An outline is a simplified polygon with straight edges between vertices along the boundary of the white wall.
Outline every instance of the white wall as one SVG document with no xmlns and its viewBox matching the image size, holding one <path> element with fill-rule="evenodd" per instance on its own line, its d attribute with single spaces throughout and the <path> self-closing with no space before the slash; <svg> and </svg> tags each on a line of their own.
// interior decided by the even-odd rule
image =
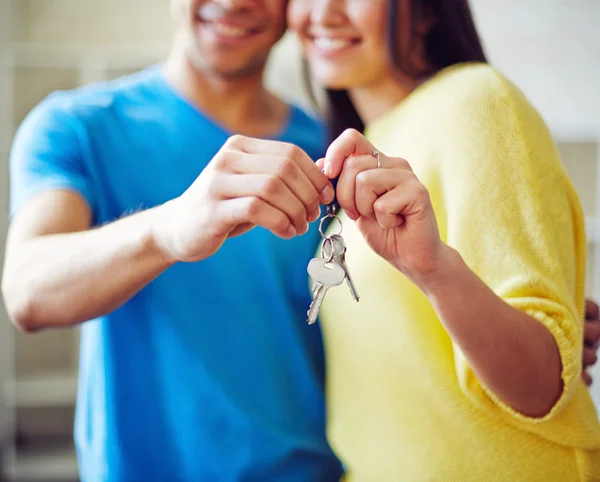
<svg viewBox="0 0 600 482">
<path fill-rule="evenodd" d="M 0 299 L 0 448 L 11 439 L 12 411 L 6 397 L 5 383 L 12 374 L 12 331 L 6 317 L 2 299 Z M 4 108 L 0 108 L 0 268 L 3 264 L 4 250 L 4 235 L 7 222 L 8 188 L 8 182 L 3 163 L 7 156 L 7 150 L 10 141 L 6 127 L 9 122 L 10 113 Z M 7 0 L 0 0 L 0 106 L 6 105 L 7 88 L 11 78 L 5 74 L 4 61 L 6 57 L 5 49 L 10 39 L 11 31 L 10 25 L 11 17 L 11 3 Z M 0 467 L 3 463 L 1 449 L 0 451 Z"/>
<path fill-rule="evenodd" d="M 522 88 L 539 110 L 557 135 L 568 135 L 596 137 L 600 131 L 600 27 L 600 0 L 472 0 L 475 16 L 491 60 L 499 68 L 507 73 Z"/>
<path fill-rule="evenodd" d="M 68 0 L 18 0 L 21 19 L 17 40 L 23 42 L 37 42 L 59 44 L 70 46 L 74 44 L 86 45 L 93 44 L 99 45 L 108 44 L 126 46 L 143 44 L 150 45 L 162 45 L 168 43 L 171 30 L 170 23 L 169 0 L 88 0 L 84 1 Z"/>
</svg>

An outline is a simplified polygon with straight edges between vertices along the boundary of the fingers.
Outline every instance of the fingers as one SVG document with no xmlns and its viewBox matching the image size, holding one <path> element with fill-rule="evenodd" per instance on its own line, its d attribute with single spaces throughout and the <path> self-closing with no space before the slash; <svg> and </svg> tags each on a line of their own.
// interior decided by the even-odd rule
<svg viewBox="0 0 600 482">
<path fill-rule="evenodd" d="M 373 145 L 360 133 L 352 128 L 345 131 L 331 144 L 326 153 L 324 167 L 326 176 L 330 179 L 338 177 L 342 171 L 343 166 L 347 158 L 352 156 L 371 155 L 375 149 Z"/>
<path fill-rule="evenodd" d="M 238 225 L 230 232 L 228 237 L 230 238 L 242 235 L 254 228 L 254 225 L 250 223 L 246 223 Z"/>
<path fill-rule="evenodd" d="M 217 204 L 218 213 L 217 217 L 221 219 L 225 225 L 230 226 L 232 230 L 231 235 L 235 235 L 240 233 L 233 232 L 241 225 L 249 225 L 260 226 L 269 230 L 276 235 L 285 239 L 289 239 L 298 234 L 286 215 L 258 197 L 237 197 L 239 198 L 229 199 Z"/>
<path fill-rule="evenodd" d="M 377 197 L 393 187 L 406 178 L 414 176 L 410 167 L 404 159 L 398 158 L 390 158 L 380 154 L 381 161 L 385 163 L 385 168 L 377 168 L 377 159 L 370 154 L 359 156 L 351 156 L 345 160 L 342 171 L 338 179 L 336 196 L 339 203 L 351 219 L 357 219 L 359 215 L 375 219 L 373 208 L 373 203 Z"/>
<path fill-rule="evenodd" d="M 597 303 L 590 299 L 585 299 L 585 316 L 586 320 L 600 320 L 600 308 Z"/>
<path fill-rule="evenodd" d="M 286 165 L 291 161 L 296 166 L 297 166 L 319 195 L 321 203 L 326 204 L 330 203 L 333 199 L 334 193 L 330 181 L 315 163 L 301 148 L 289 143 L 251 138 L 242 136 L 232 136 L 226 144 L 226 148 L 237 150 L 243 153 L 259 155 L 263 158 L 281 158 L 281 162 L 277 164 L 280 169 L 284 169 L 283 173 L 293 175 L 296 171 Z M 266 159 L 259 165 L 268 166 Z"/>
<path fill-rule="evenodd" d="M 403 166 L 391 169 L 372 169 L 360 172 L 356 177 L 355 196 L 355 200 L 359 215 L 376 220 L 375 205 L 376 201 L 386 193 L 398 187 L 403 187 L 410 190 L 412 184 L 417 182 L 413 172 Z M 396 163 L 401 166 L 400 162 Z M 399 159 L 396 161 L 403 161 Z"/>
<path fill-rule="evenodd" d="M 396 198 L 403 191 L 403 196 L 407 204 L 415 195 L 415 200 L 419 200 L 424 189 L 412 171 L 407 161 L 400 158 L 390 158 L 383 155 L 382 164 L 386 166 L 378 169 L 376 159 L 371 155 L 361 156 L 350 156 L 345 162 L 337 184 L 337 199 L 341 207 L 345 210 L 349 217 L 355 220 L 361 215 L 372 220 L 381 220 L 382 226 L 393 227 L 403 223 L 405 214 L 413 214 L 399 211 L 395 212 L 376 212 L 377 205 L 384 209 L 391 208 L 390 202 L 394 199 L 386 197 L 386 200 L 379 202 L 389 191 L 399 188 L 395 193 Z M 400 206 L 394 206 L 398 209 L 404 209 Z M 423 202 L 428 200 L 423 198 Z"/>
<path fill-rule="evenodd" d="M 375 218 L 378 224 L 385 229 L 391 229 L 395 227 L 400 226 L 405 223 L 405 216 L 399 213 L 405 212 L 407 208 L 413 202 L 410 194 L 400 188 L 395 188 L 384 196 L 377 200 L 374 205 Z"/>
<path fill-rule="evenodd" d="M 337 201 L 351 219 L 355 220 L 360 216 L 356 202 L 357 195 L 356 190 L 356 179 L 359 173 L 376 167 L 376 160 L 371 156 L 366 156 L 352 156 L 345 160 L 343 169 L 339 176 L 336 188 L 336 195 Z"/>
<path fill-rule="evenodd" d="M 265 194 L 271 204 L 276 205 L 270 199 L 270 195 L 277 192 L 278 181 L 286 186 L 289 190 L 303 205 L 305 209 L 305 220 L 313 221 L 318 217 L 320 198 L 319 193 L 297 164 L 292 160 L 275 156 L 246 154 L 232 157 L 228 160 L 227 171 L 242 177 L 249 175 L 260 175 L 274 178 L 271 185 L 263 186 L 256 184 L 251 186 L 262 189 L 260 194 Z M 265 193 L 263 187 L 271 191 Z M 248 195 L 253 195 L 249 191 Z"/>
<path fill-rule="evenodd" d="M 595 364 L 597 360 L 596 350 L 592 348 L 588 347 L 584 347 L 583 354 L 583 368 L 584 370 L 591 366 Z"/>
<path fill-rule="evenodd" d="M 600 343 L 600 323 L 597 321 L 591 321 L 586 319 L 586 321 L 584 324 L 584 340 L 585 344 L 591 347 L 597 347 Z"/>
<path fill-rule="evenodd" d="M 383 195 L 375 202 L 374 207 L 376 218 L 382 228 L 387 229 L 402 225 L 409 218 L 419 221 L 425 220 L 431 209 L 431 204 L 427 190 L 416 178 L 397 187 Z"/>
<path fill-rule="evenodd" d="M 308 229 L 306 207 L 284 182 L 278 177 L 265 174 L 255 174 L 235 175 L 231 174 L 223 176 L 215 187 L 217 197 L 224 199 L 229 199 L 241 197 L 258 197 L 273 207 L 286 214 L 298 234 L 305 234 Z M 308 221 L 315 221 L 319 215 L 318 202 L 314 202 L 317 211 L 310 214 Z"/>
<path fill-rule="evenodd" d="M 585 371 L 583 372 L 582 373 L 582 378 L 584 382 L 588 387 L 592 385 L 593 381 L 592 377 Z"/>
</svg>

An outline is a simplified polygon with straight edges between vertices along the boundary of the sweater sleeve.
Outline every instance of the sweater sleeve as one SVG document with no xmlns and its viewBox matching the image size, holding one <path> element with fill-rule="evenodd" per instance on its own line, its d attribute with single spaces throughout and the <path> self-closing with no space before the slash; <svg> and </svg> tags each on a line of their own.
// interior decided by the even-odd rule
<svg viewBox="0 0 600 482">
<path fill-rule="evenodd" d="M 586 242 L 583 216 L 578 198 L 562 165 L 553 140 L 543 121 L 517 88 L 489 67 L 469 94 L 456 99 L 454 107 L 461 114 L 460 121 L 445 124 L 450 134 L 442 156 L 441 179 L 446 219 L 445 236 L 448 244 L 458 250 L 469 267 L 505 302 L 531 316 L 546 327 L 552 335 L 560 353 L 564 389 L 558 401 L 544 418 L 532 418 L 516 412 L 479 381 L 458 347 L 454 346 L 457 375 L 462 391 L 479 407 L 514 424 L 544 435 L 552 434 L 552 421 L 559 417 L 575 417 L 576 407 L 563 414 L 575 391 L 583 388 L 580 380 L 582 340 Z"/>
</svg>

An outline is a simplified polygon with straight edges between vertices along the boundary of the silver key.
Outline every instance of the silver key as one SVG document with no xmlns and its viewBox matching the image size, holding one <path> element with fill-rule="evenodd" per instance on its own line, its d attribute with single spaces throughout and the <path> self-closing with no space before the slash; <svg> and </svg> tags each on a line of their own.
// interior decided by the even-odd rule
<svg viewBox="0 0 600 482">
<path fill-rule="evenodd" d="M 322 257 L 329 259 L 332 255 L 331 250 L 333 247 L 333 256 L 332 260 L 344 270 L 346 280 L 352 296 L 355 301 L 359 302 L 359 296 L 355 285 L 352 279 L 345 260 L 346 246 L 342 236 L 338 234 L 334 234 L 328 237 L 332 240 L 329 242 L 324 241 L 322 247 Z"/>
<path fill-rule="evenodd" d="M 321 247 L 321 258 L 326 259 L 327 263 L 329 264 L 335 261 L 334 257 L 336 253 L 334 244 L 330 236 L 325 238 L 324 237 Z M 311 290 L 313 298 L 316 298 L 317 290 L 318 286 L 311 277 Z M 329 248 L 326 254 L 325 245 Z M 334 249 L 334 254 L 331 253 L 333 247 Z M 341 265 L 339 266 L 343 269 Z"/>
<path fill-rule="evenodd" d="M 327 290 L 331 287 L 340 285 L 343 281 L 345 277 L 345 271 L 336 263 L 324 258 L 313 258 L 309 263 L 307 270 L 313 282 L 313 287 L 314 299 L 307 313 L 308 319 L 308 324 L 311 325 L 315 323 L 317 319 L 319 310 L 325 296 Z"/>
</svg>

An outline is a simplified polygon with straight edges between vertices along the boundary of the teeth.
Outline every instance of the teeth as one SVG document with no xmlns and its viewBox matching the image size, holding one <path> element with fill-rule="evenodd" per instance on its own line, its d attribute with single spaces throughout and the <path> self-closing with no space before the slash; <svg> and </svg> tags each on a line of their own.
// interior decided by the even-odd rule
<svg viewBox="0 0 600 482">
<path fill-rule="evenodd" d="M 337 39 L 325 37 L 318 37 L 314 39 L 314 44 L 319 48 L 323 50 L 335 50 L 343 48 L 347 46 L 351 45 L 351 41 L 346 39 L 339 38 Z"/>
<path fill-rule="evenodd" d="M 216 32 L 220 35 L 231 37 L 243 37 L 249 34 L 249 30 L 243 28 L 235 27 L 230 26 L 219 23 L 213 23 L 212 26 Z"/>
<path fill-rule="evenodd" d="M 233 27 L 217 23 L 216 22 L 213 26 L 216 32 L 221 35 L 233 37 L 241 37 L 245 36 L 249 33 L 248 30 L 241 28 Z"/>
</svg>

